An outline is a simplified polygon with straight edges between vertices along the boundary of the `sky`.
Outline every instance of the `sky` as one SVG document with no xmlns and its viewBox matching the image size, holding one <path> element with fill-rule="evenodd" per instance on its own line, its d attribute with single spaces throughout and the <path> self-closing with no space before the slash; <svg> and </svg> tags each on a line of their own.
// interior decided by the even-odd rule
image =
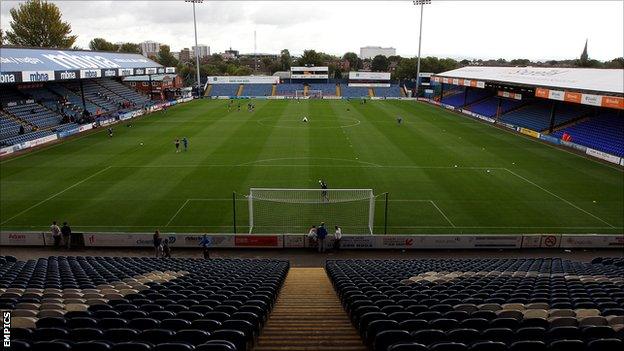
<svg viewBox="0 0 624 351">
<path fill-rule="evenodd" d="M 587 38 L 590 58 L 604 60 L 624 56 L 624 1 L 455 1 L 433 0 L 424 10 L 422 56 L 493 59 L 527 58 L 537 60 L 579 58 Z M 205 1 L 197 5 L 198 41 L 211 47 L 211 53 L 221 52 L 231 47 L 243 53 L 254 53 L 254 31 L 257 31 L 257 52 L 276 53 L 285 48 L 295 55 L 300 55 L 306 48 L 338 55 L 351 51 L 358 53 L 361 46 L 394 46 L 400 56 L 415 56 L 418 51 L 418 31 L 420 8 L 409 1 Z M 192 5 L 181 0 L 115 1 L 74 0 L 70 1 L 52 1 L 60 7 L 64 20 L 70 22 L 74 34 L 78 35 L 77 45 L 86 49 L 91 38 L 102 37 L 113 42 L 137 42 L 152 40 L 167 44 L 175 51 L 194 45 Z M 21 2 L 13 0 L 1 0 L 0 5 L 0 27 L 4 30 L 9 29 L 10 17 L 9 10 Z"/>
</svg>

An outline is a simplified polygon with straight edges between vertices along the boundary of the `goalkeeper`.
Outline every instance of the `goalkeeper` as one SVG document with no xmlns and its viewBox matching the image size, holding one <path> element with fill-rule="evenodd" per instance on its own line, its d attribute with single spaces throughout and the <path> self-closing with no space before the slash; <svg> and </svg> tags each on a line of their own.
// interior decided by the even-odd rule
<svg viewBox="0 0 624 351">
<path fill-rule="evenodd" d="M 327 188 L 328 190 L 328 187 L 326 183 L 322 179 L 318 181 L 320 185 L 322 190 L 321 195 L 324 201 L 325 201 L 329 202 L 328 193 Z"/>
</svg>

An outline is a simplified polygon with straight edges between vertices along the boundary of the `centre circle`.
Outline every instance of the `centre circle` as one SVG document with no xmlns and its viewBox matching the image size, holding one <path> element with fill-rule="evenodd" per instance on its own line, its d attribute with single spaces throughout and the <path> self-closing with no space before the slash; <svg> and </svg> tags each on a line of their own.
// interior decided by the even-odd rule
<svg viewBox="0 0 624 351">
<path fill-rule="evenodd" d="M 289 115 L 290 116 L 278 117 L 271 117 L 263 118 L 257 121 L 261 125 L 269 127 L 278 128 L 300 129 L 301 128 L 328 129 L 334 129 L 357 126 L 362 122 L 356 118 L 347 116 L 323 115 L 303 115 L 299 116 Z M 303 120 L 307 116 L 307 122 Z"/>
</svg>

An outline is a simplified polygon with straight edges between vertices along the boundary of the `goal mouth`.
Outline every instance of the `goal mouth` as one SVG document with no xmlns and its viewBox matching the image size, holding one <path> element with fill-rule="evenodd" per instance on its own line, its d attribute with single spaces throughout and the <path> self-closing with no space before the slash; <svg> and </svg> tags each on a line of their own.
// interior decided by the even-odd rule
<svg viewBox="0 0 624 351">
<path fill-rule="evenodd" d="M 280 203 L 305 204 L 330 203 L 343 203 L 366 200 L 367 202 L 371 197 L 374 197 L 372 189 L 284 189 L 252 188 L 248 197 L 253 197 L 253 200 Z M 287 190 L 310 193 L 311 197 L 298 197 L 296 193 L 289 193 L 294 196 L 283 196 L 283 194 L 279 194 L 281 190 Z"/>
<path fill-rule="evenodd" d="M 272 231 L 287 233 L 306 233 L 313 226 L 317 226 L 323 223 L 328 227 L 340 226 L 346 234 L 372 234 L 373 230 L 376 198 L 372 189 L 297 189 L 275 188 L 250 188 L 250 194 L 246 196 L 249 208 L 249 233 Z"/>
<path fill-rule="evenodd" d="M 308 89 L 307 91 L 305 90 L 296 90 L 295 93 L 295 97 L 300 98 L 305 98 L 316 99 L 314 98 L 322 99 L 324 95 L 322 90 L 312 89 Z"/>
</svg>

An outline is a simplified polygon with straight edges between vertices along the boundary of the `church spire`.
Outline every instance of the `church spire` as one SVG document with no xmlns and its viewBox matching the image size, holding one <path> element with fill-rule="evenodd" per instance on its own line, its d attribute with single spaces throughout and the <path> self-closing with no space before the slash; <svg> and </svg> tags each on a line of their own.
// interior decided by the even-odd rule
<svg viewBox="0 0 624 351">
<path fill-rule="evenodd" d="M 588 62 L 588 40 L 586 39 L 585 45 L 582 53 L 580 59 L 581 65 L 585 66 L 584 65 Z"/>
</svg>

